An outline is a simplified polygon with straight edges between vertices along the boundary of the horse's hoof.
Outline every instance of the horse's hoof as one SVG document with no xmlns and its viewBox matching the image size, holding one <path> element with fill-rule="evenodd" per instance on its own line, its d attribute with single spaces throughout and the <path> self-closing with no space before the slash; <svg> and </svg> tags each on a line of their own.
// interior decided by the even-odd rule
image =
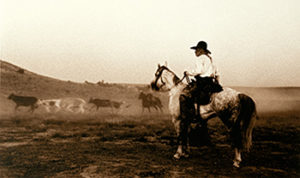
<svg viewBox="0 0 300 178">
<path fill-rule="evenodd" d="M 240 168 L 239 163 L 235 162 L 234 161 L 233 166 L 236 168 Z"/>
<path fill-rule="evenodd" d="M 184 153 L 183 152 L 182 157 L 187 158 L 189 157 L 189 154 L 188 153 Z"/>
<path fill-rule="evenodd" d="M 174 154 L 173 158 L 177 160 L 179 160 L 181 156 L 179 155 L 181 154 L 178 153 Z"/>
<path fill-rule="evenodd" d="M 174 159 L 180 160 L 179 159 L 183 157 L 184 158 L 188 158 L 189 156 L 189 154 L 187 153 L 176 153 L 175 155 L 174 153 L 174 157 L 173 155 Z"/>
</svg>

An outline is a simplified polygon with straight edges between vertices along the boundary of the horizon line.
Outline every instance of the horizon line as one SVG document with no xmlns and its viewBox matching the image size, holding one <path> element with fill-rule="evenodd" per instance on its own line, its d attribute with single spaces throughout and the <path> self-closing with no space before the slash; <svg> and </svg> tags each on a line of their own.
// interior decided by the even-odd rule
<svg viewBox="0 0 300 178">
<path fill-rule="evenodd" d="M 40 76 L 45 77 L 51 78 L 57 80 L 68 82 L 71 82 L 85 84 L 87 82 L 94 84 L 97 84 L 97 82 L 91 82 L 87 80 L 83 81 L 76 81 L 64 79 L 61 79 L 50 76 L 45 75 L 34 72 L 29 70 L 7 61 L 0 58 L 0 62 L 4 62 L 14 66 L 28 71 L 29 72 L 33 73 Z M 291 86 L 293 85 L 287 86 L 251 86 L 233 85 L 224 85 L 222 86 L 228 87 L 232 87 L 232 88 L 236 87 L 253 88 L 300 88 L 300 86 Z M 123 82 L 125 83 L 119 82 L 112 82 L 104 81 L 104 84 L 111 84 L 128 85 L 150 85 L 150 81 L 149 84 L 145 83 L 138 83 L 132 82 L 134 83 Z M 100 82 L 99 80 L 98 82 Z"/>
</svg>

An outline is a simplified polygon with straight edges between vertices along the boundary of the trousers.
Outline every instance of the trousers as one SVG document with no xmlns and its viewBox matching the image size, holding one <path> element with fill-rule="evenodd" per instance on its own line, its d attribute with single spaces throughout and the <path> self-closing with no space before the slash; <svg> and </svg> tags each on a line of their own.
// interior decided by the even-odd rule
<svg viewBox="0 0 300 178">
<path fill-rule="evenodd" d="M 215 81 L 213 77 L 205 77 L 195 76 L 196 80 L 192 80 L 192 82 L 187 85 L 183 90 L 181 95 L 180 96 L 180 111 L 184 119 L 190 117 L 188 118 L 194 117 L 195 113 L 195 106 L 193 105 L 197 104 L 198 106 L 207 104 L 210 102 L 210 98 L 213 93 L 222 91 L 223 90 L 221 85 L 216 81 Z"/>
</svg>

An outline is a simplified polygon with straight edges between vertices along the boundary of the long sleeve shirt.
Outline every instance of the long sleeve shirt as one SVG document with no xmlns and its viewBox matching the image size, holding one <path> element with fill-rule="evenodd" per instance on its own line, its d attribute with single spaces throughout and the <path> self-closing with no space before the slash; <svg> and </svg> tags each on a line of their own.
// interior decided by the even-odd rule
<svg viewBox="0 0 300 178">
<path fill-rule="evenodd" d="M 196 59 L 195 68 L 189 73 L 194 76 L 199 75 L 202 77 L 212 77 L 216 78 L 219 75 L 216 67 L 213 63 L 211 58 L 209 56 L 205 55 L 201 55 Z"/>
</svg>

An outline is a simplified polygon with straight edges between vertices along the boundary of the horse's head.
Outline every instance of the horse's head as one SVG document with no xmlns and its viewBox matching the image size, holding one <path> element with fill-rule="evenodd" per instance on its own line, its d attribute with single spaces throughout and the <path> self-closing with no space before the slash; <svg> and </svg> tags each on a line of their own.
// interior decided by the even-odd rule
<svg viewBox="0 0 300 178">
<path fill-rule="evenodd" d="M 155 73 L 155 79 L 151 83 L 151 87 L 153 90 L 160 91 L 158 90 L 166 91 L 170 90 L 173 87 L 177 85 L 180 80 L 179 79 L 172 71 L 165 66 L 164 65 L 162 66 L 158 65 L 158 68 L 156 72 Z"/>
</svg>

